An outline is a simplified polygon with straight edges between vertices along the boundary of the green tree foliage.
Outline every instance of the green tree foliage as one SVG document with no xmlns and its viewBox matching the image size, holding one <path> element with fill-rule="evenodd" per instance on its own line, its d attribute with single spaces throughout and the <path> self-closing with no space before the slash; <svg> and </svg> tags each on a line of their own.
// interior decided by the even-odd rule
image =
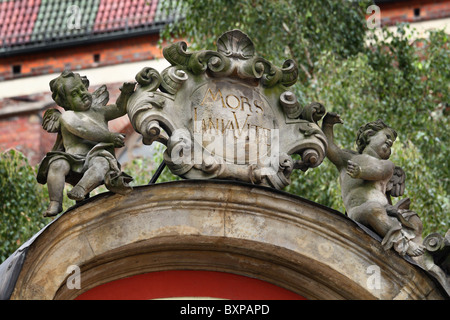
<svg viewBox="0 0 450 320">
<path fill-rule="evenodd" d="M 309 77 L 314 69 L 314 63 L 319 57 L 322 51 L 328 50 L 343 58 L 364 50 L 365 20 L 361 18 L 371 1 L 314 0 L 271 1 L 261 0 L 216 0 L 212 1 L 202 0 L 165 0 L 164 4 L 169 12 L 179 11 L 182 19 L 178 19 L 163 31 L 162 38 L 172 41 L 174 37 L 184 37 L 189 42 L 192 49 L 215 49 L 215 41 L 222 33 L 235 28 L 241 29 L 251 38 L 259 55 L 275 63 L 281 64 L 288 58 L 295 59 L 304 72 L 302 77 Z"/>
<path fill-rule="evenodd" d="M 134 180 L 131 183 L 132 186 L 148 185 L 150 181 L 156 173 L 160 164 L 163 163 L 163 153 L 165 149 L 165 146 L 157 142 L 152 146 L 155 148 L 155 152 L 152 158 L 146 158 L 140 157 L 136 158 L 129 162 L 124 164 L 122 170 L 126 172 L 133 177 Z M 172 174 L 169 169 L 165 167 L 161 174 L 157 177 L 156 183 L 160 183 L 165 182 L 181 180 L 181 178 Z"/>
<path fill-rule="evenodd" d="M 46 204 L 46 193 L 40 185 L 36 182 L 35 171 L 29 164 L 27 158 L 22 154 L 14 150 L 11 150 L 0 154 L 0 253 L 0 262 L 4 261 L 7 257 L 11 255 L 15 250 L 50 221 L 42 217 Z"/>
<path fill-rule="evenodd" d="M 259 55 L 279 65 L 288 58 L 296 59 L 300 70 L 299 80 L 293 89 L 301 103 L 306 104 L 316 100 L 322 102 L 327 110 L 339 113 L 345 123 L 341 126 L 336 126 L 336 142 L 344 148 L 355 149 L 354 141 L 357 129 L 364 123 L 381 118 L 399 133 L 391 159 L 407 172 L 406 197 L 412 198 L 412 207 L 420 216 L 424 223 L 424 234 L 435 232 L 444 233 L 450 227 L 449 200 L 449 130 L 448 109 L 450 77 L 449 36 L 442 31 L 430 32 L 425 38 L 418 38 L 407 25 L 399 25 L 396 33 L 386 29 L 368 30 L 365 14 L 372 1 L 308 0 L 265 1 L 261 0 L 218 0 L 212 1 L 200 0 L 166 1 L 167 9 L 180 8 L 180 18 L 169 25 L 162 33 L 163 38 L 169 41 L 182 37 L 188 40 L 192 49 L 215 49 L 215 40 L 225 31 L 238 28 L 245 32 L 254 42 Z M 322 165 L 305 173 L 297 171 L 292 175 L 292 184 L 285 190 L 344 212 L 338 180 L 338 172 L 327 158 Z"/>
</svg>

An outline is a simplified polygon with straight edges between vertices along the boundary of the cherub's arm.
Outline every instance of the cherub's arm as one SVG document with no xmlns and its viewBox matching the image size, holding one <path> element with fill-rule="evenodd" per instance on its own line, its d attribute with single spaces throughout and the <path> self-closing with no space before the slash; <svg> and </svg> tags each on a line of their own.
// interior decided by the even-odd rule
<svg viewBox="0 0 450 320">
<path fill-rule="evenodd" d="M 125 82 L 120 89 L 121 93 L 118 98 L 115 104 L 108 105 L 103 107 L 105 111 L 105 117 L 107 121 L 120 117 L 126 114 L 126 108 L 128 100 L 131 95 L 134 91 L 135 83 Z"/>
<path fill-rule="evenodd" d="M 394 171 L 395 165 L 389 160 L 382 160 L 378 159 L 368 156 L 360 156 L 348 161 L 347 170 L 347 174 L 356 179 L 370 180 L 373 181 L 383 180 L 387 179 L 391 177 Z"/>
<path fill-rule="evenodd" d="M 328 142 L 328 145 L 326 153 L 327 158 L 340 170 L 347 165 L 347 161 L 351 158 L 351 154 L 349 151 L 340 149 L 334 142 L 334 133 L 333 126 L 337 123 L 343 123 L 339 115 L 335 113 L 329 112 L 325 116 L 322 122 L 322 130 L 326 137 Z"/>
<path fill-rule="evenodd" d="M 68 111 L 63 114 L 60 119 L 61 125 L 66 131 L 75 136 L 86 140 L 98 142 L 104 142 L 113 143 L 115 147 L 119 148 L 124 146 L 124 142 L 125 136 L 119 133 L 111 132 L 106 128 L 102 126 L 97 124 L 93 119 L 87 118 L 83 118 L 78 115 L 76 115 L 72 112 Z"/>
</svg>

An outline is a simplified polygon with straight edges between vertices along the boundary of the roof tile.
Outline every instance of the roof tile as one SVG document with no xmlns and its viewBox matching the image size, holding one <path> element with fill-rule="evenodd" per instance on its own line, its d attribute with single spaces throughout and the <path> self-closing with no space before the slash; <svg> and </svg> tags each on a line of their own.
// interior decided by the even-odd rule
<svg viewBox="0 0 450 320">
<path fill-rule="evenodd" d="M 61 41 L 69 41 L 80 37 L 93 36 L 104 33 L 123 32 L 131 32 L 167 21 L 168 17 L 162 13 L 160 8 L 162 0 L 70 0 L 72 1 L 46 0 L 0 0 L 0 39 L 0 54 L 8 48 L 13 48 L 18 45 L 27 46 L 42 42 L 49 43 Z"/>
</svg>

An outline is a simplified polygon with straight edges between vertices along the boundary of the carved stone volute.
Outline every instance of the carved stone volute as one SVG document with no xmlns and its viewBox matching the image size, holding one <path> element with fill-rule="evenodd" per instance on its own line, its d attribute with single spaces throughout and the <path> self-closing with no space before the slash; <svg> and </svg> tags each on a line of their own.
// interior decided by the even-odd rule
<svg viewBox="0 0 450 320">
<path fill-rule="evenodd" d="M 185 42 L 179 42 L 164 48 L 163 55 L 171 65 L 160 73 L 150 68 L 145 68 L 135 76 L 138 84 L 135 94 L 129 100 L 127 111 L 132 124 L 136 131 L 142 134 L 144 143 L 150 144 L 157 140 L 167 146 L 164 156 L 164 161 L 173 173 L 188 179 L 229 179 L 281 188 L 289 184 L 291 171 L 298 168 L 304 170 L 317 166 L 324 160 L 327 141 L 317 122 L 326 112 L 321 104 L 316 103 L 303 107 L 292 92 L 286 89 L 297 81 L 298 69 L 294 60 L 287 60 L 281 68 L 256 55 L 253 43 L 248 36 L 239 30 L 233 30 L 223 34 L 217 41 L 217 51 L 208 50 L 189 52 Z M 295 162 L 292 158 L 293 153 L 301 155 L 302 160 Z"/>
</svg>

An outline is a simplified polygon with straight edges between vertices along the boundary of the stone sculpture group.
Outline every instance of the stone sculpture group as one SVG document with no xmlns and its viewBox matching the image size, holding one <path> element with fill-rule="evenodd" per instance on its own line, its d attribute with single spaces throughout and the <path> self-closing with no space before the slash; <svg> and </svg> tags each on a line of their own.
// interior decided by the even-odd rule
<svg viewBox="0 0 450 320">
<path fill-rule="evenodd" d="M 134 129 L 142 135 L 144 144 L 150 145 L 155 141 L 165 144 L 164 162 L 173 173 L 186 179 L 228 179 L 281 189 L 289 184 L 292 169 L 306 170 L 319 166 L 326 156 L 338 169 L 344 205 L 350 218 L 368 227 L 382 238 L 382 246 L 387 250 L 392 248 L 400 254 L 412 257 L 436 275 L 445 286 L 449 287 L 448 264 L 449 233 L 436 244 L 435 235 L 426 242 L 422 237 L 422 223 L 416 212 L 409 210 L 410 198 L 402 199 L 393 205 L 391 197 L 403 196 L 405 188 L 405 172 L 389 160 L 397 132 L 380 120 L 365 124 L 357 132 L 357 151 L 340 149 L 334 141 L 334 124 L 343 123 L 339 115 L 327 111 L 318 101 L 302 107 L 293 93 L 287 89 L 297 81 L 298 71 L 294 61 L 288 59 L 281 68 L 256 55 L 252 41 L 240 30 L 232 30 L 222 35 L 217 42 L 217 51 L 188 52 L 186 43 L 179 42 L 164 49 L 163 55 L 172 65 L 160 73 L 153 68 L 145 68 L 136 75 L 136 83 L 123 83 L 120 95 L 115 104 L 107 105 L 110 96 L 104 85 L 91 94 L 88 90 L 89 81 L 78 74 L 66 71 L 50 83 L 53 99 L 65 112 L 54 109 L 47 110 L 43 118 L 43 127 L 46 131 L 58 133 L 56 143 L 40 164 L 37 178 L 40 183 L 48 185 L 50 200 L 45 216 L 54 216 L 61 212 L 64 186 L 67 182 L 74 186 L 68 193 L 69 198 L 79 201 L 85 199 L 93 189 L 104 183 L 113 193 L 126 194 L 132 190 L 129 184 L 133 179 L 122 171 L 113 150 L 124 146 L 124 135 L 108 131 L 108 121 L 127 114 Z M 302 160 L 294 160 L 293 154 L 299 154 Z M 435 259 L 445 262 L 438 266 Z M 322 127 L 317 124 L 322 119 Z"/>
</svg>

